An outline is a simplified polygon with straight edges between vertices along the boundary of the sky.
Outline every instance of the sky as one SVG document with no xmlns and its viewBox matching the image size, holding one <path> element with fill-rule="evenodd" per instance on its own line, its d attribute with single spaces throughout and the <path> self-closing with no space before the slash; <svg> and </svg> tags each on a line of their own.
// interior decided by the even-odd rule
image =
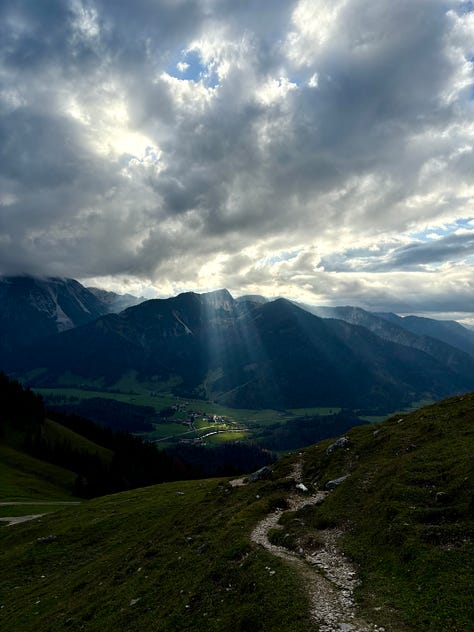
<svg viewBox="0 0 474 632">
<path fill-rule="evenodd" d="M 474 320 L 474 3 L 451 0 L 51 0 L 0 0 L 0 274 L 73 277 L 88 285 L 151 297 L 226 287 L 235 295 L 283 296 L 315 305 L 356 305 L 369 309 Z"/>
</svg>

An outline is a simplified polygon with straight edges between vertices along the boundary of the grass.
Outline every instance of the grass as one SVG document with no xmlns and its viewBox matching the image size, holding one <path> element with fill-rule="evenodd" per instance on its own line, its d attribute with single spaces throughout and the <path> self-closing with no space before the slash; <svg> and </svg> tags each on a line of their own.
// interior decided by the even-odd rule
<svg viewBox="0 0 474 632">
<path fill-rule="evenodd" d="M 280 492 L 272 483 L 260 483 L 246 488 L 232 489 L 223 481 L 209 481 L 173 483 L 102 498 L 23 524 L 0 530 L 1 597 L 0 624 L 3 631 L 92 630 L 215 631 L 229 630 L 305 632 L 310 630 L 306 600 L 298 580 L 287 567 L 261 550 L 250 546 L 248 534 L 257 519 L 267 512 L 271 498 Z M 42 542 L 37 539 L 49 535 L 56 535 L 54 541 Z M 267 496 L 258 501 L 256 495 Z M 277 572 L 270 575 L 269 568 Z"/>
<path fill-rule="evenodd" d="M 66 442 L 79 452 L 83 452 L 89 454 L 97 454 L 104 462 L 110 462 L 112 458 L 112 451 L 102 447 L 73 431 L 51 420 L 46 419 L 42 428 L 42 436 L 48 443 L 52 445 Z"/>
<path fill-rule="evenodd" d="M 96 389 L 98 390 L 64 387 L 66 388 L 57 388 L 35 388 L 35 391 L 45 396 L 56 396 L 60 400 L 67 401 L 68 398 L 83 399 L 98 398 L 111 399 L 122 402 L 152 407 L 157 411 L 175 404 L 177 402 L 177 398 L 170 394 L 161 394 L 151 395 L 150 392 L 143 393 L 133 392 L 122 392 Z"/>
<path fill-rule="evenodd" d="M 157 411 L 173 405 L 187 403 L 188 410 L 198 410 L 206 414 L 214 414 L 227 417 L 235 421 L 243 421 L 263 423 L 273 423 L 282 417 L 291 417 L 296 416 L 292 413 L 266 409 L 238 409 L 225 406 L 210 401 L 178 397 L 169 393 L 161 392 L 146 388 L 142 385 L 139 390 L 137 386 L 132 390 L 106 390 L 90 388 L 69 387 L 35 388 L 34 390 L 44 396 L 54 396 L 65 401 L 69 398 L 83 399 L 100 397 L 138 405 L 151 406 Z M 312 410 L 330 410 L 317 408 Z"/>
<path fill-rule="evenodd" d="M 11 505 L 0 506 L 0 517 L 7 517 L 16 516 L 14 517 L 29 515 L 51 513 L 68 507 L 68 505 L 57 505 L 46 503 L 35 502 L 33 504 L 21 505 L 17 506 Z"/>
<path fill-rule="evenodd" d="M 145 439 L 155 441 L 161 441 L 167 437 L 178 438 L 182 436 L 183 438 L 195 436 L 196 432 L 192 431 L 190 433 L 190 428 L 180 423 L 164 423 L 160 424 L 155 424 L 153 431 L 145 433 L 138 433 Z"/>
<path fill-rule="evenodd" d="M 49 464 L 4 445 L 0 445 L 0 501 L 65 500 L 73 500 L 70 490 L 72 489 L 76 475 L 68 470 Z"/>
<path fill-rule="evenodd" d="M 157 385 L 140 383 L 132 376 L 122 380 L 109 389 L 105 390 L 99 387 L 75 387 L 39 388 L 34 390 L 46 397 L 53 396 L 56 403 L 92 398 L 103 398 L 143 406 L 150 406 L 158 412 L 163 409 L 178 404 L 185 405 L 184 411 L 175 413 L 173 418 L 177 422 L 187 419 L 187 411 L 198 411 L 204 414 L 214 414 L 225 418 L 227 423 L 243 426 L 249 431 L 249 438 L 260 430 L 270 425 L 277 423 L 281 425 L 295 418 L 313 415 L 326 415 L 335 414 L 341 411 L 341 407 L 307 407 L 280 411 L 269 409 L 239 409 L 223 406 L 215 402 L 178 397 L 159 389 L 170 385 Z M 180 434 L 175 426 L 171 431 L 169 422 L 164 424 L 155 424 L 154 431 L 145 435 L 152 440 L 161 439 L 173 434 Z M 385 420 L 390 415 L 363 415 L 363 419 L 371 423 L 375 423 Z M 420 405 L 428 403 L 419 401 Z"/>
<path fill-rule="evenodd" d="M 225 443 L 240 441 L 248 437 L 248 433 L 244 431 L 230 431 L 228 432 L 221 432 L 209 436 L 205 436 L 204 441 L 208 444 L 215 445 L 219 445 Z"/>
</svg>

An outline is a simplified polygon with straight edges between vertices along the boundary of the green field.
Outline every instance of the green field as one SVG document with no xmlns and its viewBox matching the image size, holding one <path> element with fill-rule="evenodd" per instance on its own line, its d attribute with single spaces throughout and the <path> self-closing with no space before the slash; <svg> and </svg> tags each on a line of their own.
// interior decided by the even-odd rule
<svg viewBox="0 0 474 632">
<path fill-rule="evenodd" d="M 241 441 L 247 438 L 250 434 L 246 431 L 221 431 L 216 434 L 204 437 L 205 442 L 210 445 L 218 445 L 223 443 L 230 442 Z"/>
<path fill-rule="evenodd" d="M 227 407 L 208 401 L 178 397 L 167 392 L 152 389 L 152 385 L 140 384 L 133 380 L 120 382 L 121 390 L 65 387 L 59 388 L 41 388 L 36 390 L 56 405 L 68 404 L 73 406 L 82 400 L 93 398 L 104 398 L 132 405 L 151 407 L 157 414 L 153 421 L 153 430 L 136 433 L 144 439 L 156 442 L 161 449 L 171 448 L 181 441 L 203 437 L 213 430 L 219 431 L 226 430 L 225 434 L 214 434 L 204 438 L 205 443 L 212 445 L 235 441 L 253 441 L 280 454 L 288 452 L 288 447 L 285 443 L 273 444 L 270 434 L 278 434 L 278 427 L 282 428 L 296 418 L 301 419 L 319 416 L 335 417 L 343 410 L 339 407 L 310 407 L 285 410 L 257 409 L 237 409 Z M 388 415 L 363 414 L 362 419 L 370 423 L 377 423 L 386 419 Z M 173 407 L 177 409 L 174 413 L 166 412 L 166 421 L 157 421 L 159 412 Z M 311 441 L 302 437 L 300 445 L 302 447 L 320 439 L 322 435 L 317 435 Z M 189 419 L 190 413 L 197 413 L 192 426 L 182 423 Z M 208 421 L 206 415 L 216 416 L 218 421 Z M 293 425 L 289 432 L 298 432 Z M 396 413 L 405 416 L 408 411 Z M 334 429 L 334 434 L 340 431 Z"/>
<path fill-rule="evenodd" d="M 57 388 L 35 388 L 34 390 L 44 396 L 55 396 L 58 403 L 67 402 L 68 398 L 84 399 L 100 397 L 143 406 L 151 406 L 158 412 L 162 409 L 178 404 L 185 405 L 188 409 L 202 412 L 206 414 L 214 414 L 227 417 L 231 420 L 260 424 L 277 421 L 281 418 L 293 417 L 294 413 L 283 413 L 279 411 L 264 409 L 236 409 L 223 406 L 219 404 L 203 400 L 185 398 L 181 398 L 168 393 L 161 393 L 152 391 L 134 392 L 72 388 Z"/>
<path fill-rule="evenodd" d="M 331 407 L 312 407 L 294 408 L 285 410 L 263 409 L 240 409 L 228 407 L 206 400 L 179 397 L 166 392 L 153 391 L 143 385 L 139 387 L 135 382 L 133 390 L 128 391 L 122 390 L 62 387 L 33 389 L 44 396 L 54 396 L 57 403 L 66 403 L 71 398 L 75 399 L 102 398 L 143 406 L 150 406 L 158 412 L 163 409 L 175 405 L 185 405 L 186 409 L 225 417 L 234 422 L 242 422 L 249 426 L 261 426 L 272 423 L 283 423 L 287 420 L 295 417 L 317 415 L 329 415 L 339 413 L 342 408 L 336 405 Z M 433 402 L 425 400 L 413 403 L 410 411 Z M 372 418 L 384 419 L 396 412 L 392 412 L 382 416 L 372 416 Z"/>
<path fill-rule="evenodd" d="M 173 415 L 171 422 L 155 423 L 153 431 L 145 433 L 139 433 L 143 438 L 159 442 L 164 447 L 175 444 L 181 439 L 198 437 L 209 432 L 209 429 L 236 431 L 242 429 L 247 433 L 233 432 L 227 435 L 228 441 L 245 438 L 251 438 L 253 433 L 259 429 L 273 423 L 284 423 L 294 417 L 294 413 L 271 410 L 236 409 L 222 406 L 208 401 L 180 398 L 170 394 L 147 390 L 141 387 L 141 391 L 121 392 L 106 390 L 91 390 L 82 388 L 39 388 L 34 390 L 46 397 L 52 398 L 55 404 L 64 404 L 83 399 L 98 398 L 112 399 L 121 402 L 143 406 L 151 406 L 157 412 L 172 406 L 178 406 L 182 408 Z M 181 423 L 191 411 L 198 412 L 204 415 L 216 415 L 220 418 L 224 418 L 223 422 L 211 423 L 198 417 L 195 422 L 196 432 Z M 224 439 L 214 437 L 209 443 L 221 443 Z"/>
</svg>

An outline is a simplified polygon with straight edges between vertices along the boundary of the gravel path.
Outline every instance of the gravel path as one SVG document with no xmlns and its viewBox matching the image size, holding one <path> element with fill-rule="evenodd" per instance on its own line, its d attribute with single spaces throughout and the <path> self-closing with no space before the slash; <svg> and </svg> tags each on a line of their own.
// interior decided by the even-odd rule
<svg viewBox="0 0 474 632">
<path fill-rule="evenodd" d="M 285 511 L 295 511 L 306 505 L 322 504 L 328 492 L 319 491 L 311 495 L 304 492 L 290 494 L 287 499 L 289 510 L 278 510 L 268 515 L 257 524 L 251 535 L 252 542 L 262 546 L 269 552 L 295 567 L 302 577 L 310 598 L 311 617 L 318 626 L 319 632 L 384 632 L 384 628 L 364 621 L 356 616 L 353 592 L 359 582 L 354 568 L 337 547 L 337 541 L 343 532 L 337 529 L 318 531 L 317 536 L 321 546 L 315 551 L 300 549 L 297 555 L 283 547 L 272 544 L 267 537 L 271 529 L 280 528 L 279 520 Z M 294 479 L 296 484 L 302 483 L 302 459 L 300 458 L 294 465 L 290 478 Z"/>
</svg>

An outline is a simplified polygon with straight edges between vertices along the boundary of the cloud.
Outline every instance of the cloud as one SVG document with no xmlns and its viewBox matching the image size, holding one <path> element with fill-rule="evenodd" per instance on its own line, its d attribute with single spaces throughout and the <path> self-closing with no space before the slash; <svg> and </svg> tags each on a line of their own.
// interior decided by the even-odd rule
<svg viewBox="0 0 474 632">
<path fill-rule="evenodd" d="M 445 304 L 447 296 L 470 309 L 471 302 L 460 288 L 471 286 L 472 232 L 459 233 L 459 222 L 473 218 L 474 119 L 473 102 L 474 17 L 469 4 L 452 0 L 366 0 L 245 2 L 208 0 L 138 1 L 133 6 L 121 0 L 74 0 L 40 3 L 6 0 L 0 6 L 0 273 L 28 272 L 99 280 L 109 288 L 154 286 L 159 293 L 227 286 L 237 293 L 250 291 L 323 302 L 344 298 L 351 302 L 398 305 L 407 283 L 413 290 L 403 304 Z M 442 236 L 434 241 L 413 236 L 430 232 Z M 435 273 L 438 301 L 430 291 Z"/>
<path fill-rule="evenodd" d="M 474 255 L 474 230 L 460 230 L 453 233 L 424 242 L 417 241 L 402 245 L 394 243 L 363 249 L 364 248 L 349 249 L 343 252 L 329 255 L 321 259 L 320 267 L 327 271 L 338 272 L 349 272 L 353 271 L 364 272 L 376 272 L 406 270 L 414 270 L 423 271 L 432 264 L 437 264 L 448 262 L 463 261 Z"/>
</svg>

